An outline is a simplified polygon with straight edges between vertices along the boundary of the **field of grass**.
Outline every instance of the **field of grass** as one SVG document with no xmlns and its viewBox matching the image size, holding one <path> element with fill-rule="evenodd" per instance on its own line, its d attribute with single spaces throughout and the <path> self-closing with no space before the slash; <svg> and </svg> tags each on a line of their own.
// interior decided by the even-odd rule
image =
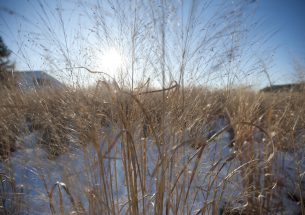
<svg viewBox="0 0 305 215">
<path fill-rule="evenodd" d="M 305 214 L 305 118 L 305 98 L 303 93 L 291 93 L 285 92 L 265 93 L 243 88 L 235 88 L 223 90 L 212 90 L 197 87 L 180 88 L 178 85 L 168 90 L 155 92 L 151 89 L 141 88 L 134 91 L 123 90 L 106 82 L 101 82 L 97 87 L 88 89 L 83 88 L 45 89 L 22 91 L 14 89 L 0 91 L 1 102 L 0 111 L 0 175 L 1 179 L 0 194 L 0 214 Z"/>
<path fill-rule="evenodd" d="M 305 91 L 293 91 L 270 88 L 269 92 L 258 91 L 246 86 L 250 81 L 255 87 L 266 77 L 272 86 L 272 74 L 268 74 L 275 51 L 268 42 L 277 31 L 264 32 L 261 17 L 257 17 L 258 1 L 233 0 L 151 1 L 116 1 L 27 1 L 28 10 L 18 7 L 16 12 L 1 6 L 0 11 L 10 18 L 19 19 L 20 23 L 7 31 L 7 36 L 15 39 L 14 56 L 24 68 L 44 70 L 61 78 L 67 85 L 63 87 L 39 86 L 31 89 L 16 87 L 13 64 L 9 66 L 8 56 L 1 56 L 0 99 L 0 214 L 114 214 L 203 214 L 210 215 L 241 214 L 245 215 L 266 214 L 305 215 Z M 4 26 L 10 27 L 10 23 L 3 18 Z M 29 12 L 30 17 L 23 16 L 22 11 Z"/>
</svg>

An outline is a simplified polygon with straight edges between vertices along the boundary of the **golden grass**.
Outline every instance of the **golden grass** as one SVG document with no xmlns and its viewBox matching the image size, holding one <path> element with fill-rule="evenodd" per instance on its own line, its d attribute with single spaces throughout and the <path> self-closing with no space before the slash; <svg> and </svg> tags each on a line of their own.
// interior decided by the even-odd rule
<svg viewBox="0 0 305 215">
<path fill-rule="evenodd" d="M 191 203 L 199 191 L 190 191 L 204 148 L 215 136 L 204 135 L 203 125 L 213 126 L 213 122 L 222 117 L 230 124 L 225 129 L 231 133 L 232 146 L 235 151 L 234 157 L 228 158 L 228 162 L 233 159 L 238 159 L 241 165 L 235 172 L 241 171 L 244 190 L 242 196 L 236 197 L 248 203 L 243 210 L 243 214 L 264 214 L 276 211 L 270 202 L 275 196 L 274 185 L 281 183 L 275 176 L 264 177 L 265 183 L 261 184 L 261 175 L 272 174 L 272 157 L 277 150 L 292 151 L 298 149 L 305 139 L 299 135 L 305 129 L 305 96 L 301 93 L 263 93 L 237 88 L 226 90 L 210 90 L 202 88 L 187 88 L 183 89 L 175 88 L 165 92 L 165 100 L 163 100 L 162 92 L 144 93 L 124 91 L 107 83 L 104 83 L 98 87 L 91 89 L 46 89 L 23 91 L 16 89 L 4 90 L 0 92 L 1 103 L 0 108 L 0 152 L 1 160 L 9 159 L 11 151 L 17 150 L 16 141 L 22 132 L 42 131 L 41 144 L 48 150 L 50 160 L 63 153 L 68 153 L 69 145 L 76 144 L 81 146 L 92 145 L 97 153 L 95 168 L 100 168 L 100 188 L 87 190 L 87 199 L 89 203 L 88 214 L 99 214 L 103 212 L 109 214 L 117 214 L 121 209 L 114 194 L 118 189 L 110 185 L 117 180 L 115 170 L 109 173 L 104 168 L 106 154 L 101 153 L 100 139 L 106 139 L 108 151 L 117 147 L 116 139 L 120 139 L 121 154 L 124 170 L 125 184 L 127 188 L 126 212 L 130 214 L 148 214 L 147 191 L 149 185 L 145 183 L 148 169 L 146 148 L 148 143 L 145 137 L 149 137 L 158 149 L 157 163 L 152 174 L 155 179 L 156 193 L 152 198 L 155 205 L 154 214 L 171 213 L 175 214 L 190 213 L 194 209 Z M 58 207 L 61 214 L 65 213 L 62 201 L 57 205 L 52 199 L 57 188 L 60 195 L 68 194 L 75 212 L 85 213 L 85 209 L 73 199 L 73 182 L 66 187 L 56 183 L 48 192 L 51 212 L 56 213 L 54 207 Z M 197 149 L 193 159 L 195 166 L 190 170 L 185 166 L 177 172 L 174 167 L 181 157 L 173 150 L 186 143 Z M 214 190 L 221 193 L 212 202 L 203 201 L 203 206 L 198 213 L 214 214 L 221 209 L 224 214 L 242 214 L 239 209 L 230 208 L 230 204 L 220 206 L 222 192 Z M 114 124 L 121 129 L 114 139 L 99 133 L 102 127 Z M 262 143 L 263 150 L 257 154 L 252 143 Z M 209 182 L 211 190 L 217 176 L 210 175 Z M 187 142 L 183 136 L 186 131 L 190 134 Z M 232 176 L 228 174 L 223 186 Z M 263 191 L 264 199 L 260 198 Z M 6 198 L 2 193 L 0 198 Z M 92 169 L 88 167 L 89 174 Z M 76 140 L 72 141 L 77 136 Z"/>
</svg>

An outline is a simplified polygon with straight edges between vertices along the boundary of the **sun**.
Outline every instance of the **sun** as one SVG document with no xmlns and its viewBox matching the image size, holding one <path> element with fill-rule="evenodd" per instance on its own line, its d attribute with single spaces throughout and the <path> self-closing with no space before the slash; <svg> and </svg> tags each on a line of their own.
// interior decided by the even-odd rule
<svg viewBox="0 0 305 215">
<path fill-rule="evenodd" d="M 99 56 L 98 57 L 98 62 L 99 68 L 103 70 L 105 72 L 110 73 L 112 74 L 117 72 L 122 68 L 123 64 L 122 56 L 121 55 L 117 49 L 112 47 L 113 48 L 111 48 L 107 50 Z"/>
</svg>

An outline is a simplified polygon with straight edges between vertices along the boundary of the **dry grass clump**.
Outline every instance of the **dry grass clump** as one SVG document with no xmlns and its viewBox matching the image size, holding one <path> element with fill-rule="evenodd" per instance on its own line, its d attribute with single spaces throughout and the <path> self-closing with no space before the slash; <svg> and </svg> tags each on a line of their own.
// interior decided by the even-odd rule
<svg viewBox="0 0 305 215">
<path fill-rule="evenodd" d="M 255 93 L 250 91 L 240 90 L 234 90 L 229 93 L 225 109 L 234 133 L 233 146 L 236 152 L 238 158 L 242 164 L 249 164 L 247 167 L 242 169 L 244 187 L 248 187 L 243 195 L 246 197 L 246 214 L 256 214 L 254 213 L 267 214 L 272 213 L 283 207 L 283 202 L 275 200 L 284 194 L 278 193 L 278 187 L 282 188 L 286 186 L 282 183 L 282 179 L 274 175 L 278 164 L 275 158 L 275 154 L 279 151 L 290 152 L 296 152 L 305 148 L 304 133 L 304 97 L 302 93 L 289 93 L 285 92 L 277 93 Z M 303 185 L 299 184 L 295 184 L 296 188 L 304 191 Z M 298 193 L 298 199 L 303 199 L 302 194 Z"/>
<path fill-rule="evenodd" d="M 78 134 L 81 138 L 80 144 L 87 144 L 88 138 L 88 132 L 93 125 L 97 123 L 101 124 L 108 116 L 103 100 L 92 99 L 92 94 L 85 91 L 69 89 L 53 89 L 42 89 L 23 91 L 17 89 L 6 91 L 2 91 L 1 96 L 2 103 L 0 108 L 1 114 L 1 129 L 3 133 L 1 143 L 2 148 L 0 154 L 4 159 L 10 153 L 8 152 L 15 150 L 15 143 L 18 137 L 25 132 L 31 132 L 34 130 L 38 130 L 42 133 L 41 142 L 48 150 L 51 157 L 59 154 L 65 152 L 69 143 L 73 141 L 76 131 L 81 133 Z"/>
<path fill-rule="evenodd" d="M 278 147 L 284 150 L 288 150 L 292 151 L 299 147 L 296 143 L 305 143 L 304 134 L 305 122 L 304 117 L 305 109 L 304 105 L 305 103 L 304 92 L 290 92 L 292 93 L 283 92 L 281 93 L 267 93 L 263 94 L 266 105 L 268 109 L 266 116 L 266 123 L 268 123 L 267 127 L 273 135 L 276 143 Z"/>
<path fill-rule="evenodd" d="M 0 154 L 2 159 L 8 159 L 11 151 L 16 150 L 16 140 L 26 133 L 38 130 L 41 134 L 41 145 L 47 149 L 50 158 L 54 159 L 59 155 L 69 152 L 71 146 L 82 146 L 87 152 L 91 146 L 95 151 L 94 157 L 88 152 L 88 165 L 82 177 L 89 180 L 89 184 L 85 191 L 89 208 L 89 214 L 98 214 L 106 211 L 110 214 L 117 214 L 123 211 L 132 214 L 145 214 L 153 209 L 156 214 L 170 211 L 174 214 L 189 213 L 194 210 L 196 197 L 205 189 L 216 189 L 208 192 L 217 192 L 212 200 L 206 196 L 198 213 L 215 213 L 220 210 L 224 214 L 269 214 L 277 211 L 283 206 L 282 202 L 274 204 L 278 194 L 273 188 L 280 186 L 280 181 L 273 173 L 273 161 L 274 153 L 279 150 L 291 151 L 296 149 L 296 143 L 304 145 L 299 136 L 304 129 L 304 98 L 298 94 L 280 94 L 258 93 L 247 89 L 211 90 L 200 88 L 175 88 L 161 92 L 149 93 L 153 90 L 139 91 L 127 91 L 104 82 L 95 88 L 87 89 L 39 89 L 31 91 L 10 90 L 1 92 L 2 103 L 0 109 L 1 118 L 0 127 L 2 133 Z M 227 125 L 224 130 L 231 134 L 231 146 L 235 153 L 224 161 L 222 168 L 216 169 L 223 161 L 215 162 L 206 179 L 208 187 L 193 188 L 192 184 L 198 174 L 197 170 L 205 148 L 223 131 L 216 130 L 219 118 Z M 242 191 L 236 199 L 222 204 L 222 193 L 231 177 L 237 173 L 241 175 Z M 67 189 L 74 209 L 80 213 L 86 209 L 81 205 L 77 207 L 76 182 L 68 177 L 65 185 L 57 185 L 60 193 Z M 241 165 L 225 177 L 221 188 L 216 186 L 219 172 L 226 163 L 235 159 Z M 118 161 L 123 165 L 124 184 L 127 188 L 126 199 L 118 199 L 116 195 L 119 185 L 116 167 Z M 184 165 L 180 165 L 187 144 L 196 149 L 195 154 Z M 156 164 L 148 164 L 148 147 L 156 146 Z M 55 192 L 47 190 L 50 199 L 51 211 L 56 212 Z M 239 199 L 240 208 L 235 208 L 231 205 Z M 148 192 L 152 186 L 156 188 L 154 195 Z M 154 178 L 153 182 L 147 183 L 147 176 Z M 61 201 L 60 211 L 65 207 Z M 96 177 L 96 169 L 100 171 Z M 189 168 L 188 163 L 194 163 Z M 106 132 L 101 129 L 109 128 Z M 117 127 L 116 131 L 110 127 Z"/>
<path fill-rule="evenodd" d="M 22 129 L 21 125 L 24 119 L 23 116 L 25 114 L 20 111 L 22 104 L 15 104 L 15 102 L 23 98 L 21 94 L 17 92 L 4 89 L 0 91 L 1 104 L 0 113 L 1 118 L 0 125 L 0 156 L 3 160 L 8 157 L 13 150 L 14 152 L 16 148 L 15 143 L 19 134 L 21 133 Z"/>
<path fill-rule="evenodd" d="M 17 214 L 21 213 L 22 209 L 24 208 L 25 204 L 23 201 L 23 195 L 24 195 L 23 191 L 23 187 L 17 186 L 15 181 L 14 178 L 7 176 L 7 175 L 0 172 L 0 213 L 3 214 Z"/>
<path fill-rule="evenodd" d="M 171 126 L 172 130 L 179 131 L 188 130 L 191 136 L 195 137 L 199 135 L 209 137 L 216 131 L 211 131 L 215 121 L 221 117 L 231 125 L 227 128 L 231 133 L 234 146 L 237 151 L 242 148 L 243 143 L 247 142 L 260 141 L 267 136 L 276 139 L 276 146 L 280 149 L 290 149 L 295 146 L 295 140 L 303 137 L 299 135 L 304 128 L 304 97 L 297 93 L 283 93 L 279 94 L 261 93 L 256 93 L 250 90 L 240 89 L 211 91 L 207 89 L 194 88 L 184 89 L 182 93 L 178 88 L 165 93 L 165 98 L 163 102 L 162 93 L 140 94 L 136 92 L 120 91 L 120 89 L 113 89 L 106 83 L 102 90 L 98 88 L 89 90 L 81 89 L 44 89 L 32 91 L 19 91 L 18 89 L 1 92 L 2 103 L 1 108 L 1 132 L 7 134 L 1 136 L 2 155 L 7 154 L 10 150 L 14 150 L 14 143 L 21 132 L 25 129 L 43 131 L 42 142 L 50 149 L 50 153 L 55 155 L 64 150 L 63 145 L 73 139 L 73 133 L 79 135 L 81 144 L 87 144 L 92 128 L 98 128 L 113 122 L 122 127 L 128 127 L 132 130 L 140 129 L 143 135 L 147 136 L 154 131 L 161 136 L 162 128 L 162 117 L 166 117 L 166 123 Z"/>
</svg>

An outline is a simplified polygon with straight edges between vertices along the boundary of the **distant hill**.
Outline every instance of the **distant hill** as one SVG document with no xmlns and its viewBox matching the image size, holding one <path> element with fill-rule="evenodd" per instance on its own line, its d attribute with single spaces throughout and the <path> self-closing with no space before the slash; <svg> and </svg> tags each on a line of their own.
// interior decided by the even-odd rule
<svg viewBox="0 0 305 215">
<path fill-rule="evenodd" d="M 305 83 L 294 83 L 292 84 L 275 85 L 269 86 L 271 87 L 266 87 L 260 90 L 262 92 L 305 92 Z"/>
<path fill-rule="evenodd" d="M 17 82 L 17 86 L 22 89 L 34 89 L 46 87 L 59 88 L 66 86 L 50 75 L 42 71 L 15 71 L 13 72 L 13 76 Z"/>
</svg>

